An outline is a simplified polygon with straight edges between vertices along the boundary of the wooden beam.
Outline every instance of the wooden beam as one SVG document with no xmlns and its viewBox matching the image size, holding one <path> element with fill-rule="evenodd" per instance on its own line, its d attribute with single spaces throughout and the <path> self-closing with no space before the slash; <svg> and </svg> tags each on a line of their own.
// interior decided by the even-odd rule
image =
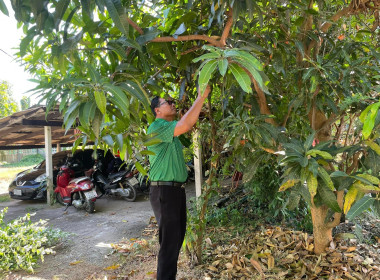
<svg viewBox="0 0 380 280">
<path fill-rule="evenodd" d="M 35 120 L 23 119 L 22 121 L 22 125 L 31 126 L 57 126 L 61 127 L 63 126 L 63 122 L 61 121 L 51 121 L 39 120 Z"/>
<path fill-rule="evenodd" d="M 199 132 L 197 129 L 193 134 L 194 155 L 194 166 L 195 180 L 195 184 L 196 196 L 197 198 L 201 196 L 201 190 L 203 182 L 202 163 L 202 156 L 200 142 L 199 136 Z"/>
<path fill-rule="evenodd" d="M 46 181 L 47 187 L 47 203 L 48 205 L 52 205 L 53 201 L 52 197 L 54 192 L 53 191 L 53 167 L 52 154 L 51 127 L 49 126 L 45 126 L 44 128 L 45 140 L 45 153 L 46 167 L 46 171 L 47 179 L 46 177 L 47 183 Z"/>
<path fill-rule="evenodd" d="M 6 128 L 6 127 L 16 123 L 19 122 L 20 124 L 22 119 L 26 119 L 35 115 L 38 113 L 41 113 L 45 111 L 40 107 L 25 113 L 25 114 L 17 116 L 12 116 L 14 115 L 4 118 L 8 120 L 4 122 L 5 123 L 0 122 L 2 128 Z M 0 129 L 1 132 L 4 129 Z M 16 114 L 19 113 L 18 111 Z"/>
<path fill-rule="evenodd" d="M 43 139 L 43 133 L 42 129 L 37 127 L 33 127 L 32 129 L 33 133 L 28 132 L 24 132 L 20 131 L 20 136 L 16 138 L 11 138 L 9 135 L 0 140 L 0 145 L 4 145 L 13 144 L 13 145 L 20 144 L 38 144 L 38 142 L 36 143 L 34 142 L 38 141 L 42 143 Z M 57 127 L 53 127 L 52 130 L 52 137 L 53 141 L 64 141 L 56 138 L 61 138 L 68 139 L 73 135 L 67 134 L 69 135 L 65 135 L 65 131 L 61 128 Z"/>
<path fill-rule="evenodd" d="M 34 149 L 45 148 L 45 146 L 43 145 L 39 145 L 31 144 L 25 145 L 21 144 L 23 145 L 2 145 L 0 146 L 0 150 L 12 150 L 29 149 Z M 62 148 L 63 147 L 69 147 L 73 145 L 72 143 L 66 143 L 64 144 L 60 144 Z M 92 142 L 90 143 L 89 141 L 88 145 L 94 144 Z"/>
</svg>

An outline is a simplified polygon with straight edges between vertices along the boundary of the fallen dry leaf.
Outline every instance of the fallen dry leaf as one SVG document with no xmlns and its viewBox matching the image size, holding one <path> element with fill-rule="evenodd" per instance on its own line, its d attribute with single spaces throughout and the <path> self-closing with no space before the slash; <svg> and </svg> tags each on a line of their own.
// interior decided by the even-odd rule
<svg viewBox="0 0 380 280">
<path fill-rule="evenodd" d="M 119 268 L 121 266 L 119 265 L 114 265 L 110 266 L 104 269 L 105 270 L 114 270 Z"/>
<path fill-rule="evenodd" d="M 231 269 L 235 266 L 231 263 L 227 263 L 224 265 L 228 268 L 226 269 Z"/>
<path fill-rule="evenodd" d="M 263 271 L 261 267 L 260 263 L 252 258 L 250 260 L 251 263 L 258 272 L 259 272 L 262 277 L 263 280 L 265 278 L 264 275 Z"/>
<path fill-rule="evenodd" d="M 356 250 L 356 247 L 350 247 L 345 251 L 348 252 L 352 252 Z"/>
<path fill-rule="evenodd" d="M 84 261 L 80 260 L 78 261 L 76 261 L 69 264 L 71 265 L 76 265 L 83 262 Z"/>
</svg>

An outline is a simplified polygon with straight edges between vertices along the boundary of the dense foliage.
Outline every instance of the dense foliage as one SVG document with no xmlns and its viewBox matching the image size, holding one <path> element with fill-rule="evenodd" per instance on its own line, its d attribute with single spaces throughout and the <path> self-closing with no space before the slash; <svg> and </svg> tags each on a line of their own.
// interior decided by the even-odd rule
<svg viewBox="0 0 380 280">
<path fill-rule="evenodd" d="M 16 102 L 12 97 L 11 87 L 10 86 L 8 82 L 4 81 L 0 81 L 0 118 L 10 115 L 18 110 L 18 107 Z"/>
<path fill-rule="evenodd" d="M 220 169 L 243 171 L 245 183 L 251 181 L 259 165 L 278 156 L 283 168 L 283 184 L 281 189 L 290 188 L 292 197 L 303 197 L 310 206 L 313 222 L 317 253 L 322 252 L 331 238 L 331 230 L 340 220 L 341 213 L 357 208 L 364 211 L 370 203 L 378 207 L 378 187 L 374 178 L 378 178 L 379 146 L 379 122 L 378 103 L 380 62 L 379 29 L 380 3 L 374 0 L 344 0 L 224 1 L 170 1 L 96 0 L 30 1 L 12 1 L 12 7 L 25 35 L 20 44 L 19 56 L 38 80 L 37 92 L 50 108 L 57 105 L 63 113 L 66 127 L 76 126 L 84 133 L 75 144 L 92 142 L 98 146 L 107 145 L 132 155 L 132 147 L 139 151 L 142 147 L 153 143 L 145 133 L 146 127 L 153 118 L 149 108 L 149 96 L 169 94 L 176 97 L 181 114 L 187 109 L 196 95 L 196 80 L 202 89 L 207 83 L 214 85 L 200 127 L 210 164 L 209 177 L 200 208 L 199 240 L 202 240 L 208 200 L 215 187 L 220 186 L 215 180 Z M 358 117 L 368 105 L 368 123 L 363 116 L 365 142 L 362 137 L 362 126 Z M 3 6 L 0 1 L 1 11 L 7 13 Z M 143 156 L 147 152 L 143 151 L 136 156 Z M 198 258 L 201 251 L 197 243 Z"/>
</svg>

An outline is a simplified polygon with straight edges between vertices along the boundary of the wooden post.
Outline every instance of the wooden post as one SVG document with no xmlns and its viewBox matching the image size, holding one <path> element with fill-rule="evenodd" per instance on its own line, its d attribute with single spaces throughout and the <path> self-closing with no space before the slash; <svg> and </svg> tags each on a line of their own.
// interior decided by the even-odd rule
<svg viewBox="0 0 380 280">
<path fill-rule="evenodd" d="M 194 162 L 195 182 L 196 196 L 197 198 L 201 196 L 201 190 L 203 182 L 202 169 L 202 157 L 200 141 L 199 136 L 199 132 L 197 129 L 193 134 L 194 154 Z"/>
<path fill-rule="evenodd" d="M 53 193 L 53 178 L 52 147 L 51 126 L 44 126 L 45 140 L 45 154 L 46 168 L 46 172 L 47 178 L 46 176 L 47 192 L 47 204 L 51 205 L 53 201 L 52 199 Z"/>
<path fill-rule="evenodd" d="M 57 143 L 56 152 L 61 152 L 61 147 L 60 143 Z"/>
</svg>

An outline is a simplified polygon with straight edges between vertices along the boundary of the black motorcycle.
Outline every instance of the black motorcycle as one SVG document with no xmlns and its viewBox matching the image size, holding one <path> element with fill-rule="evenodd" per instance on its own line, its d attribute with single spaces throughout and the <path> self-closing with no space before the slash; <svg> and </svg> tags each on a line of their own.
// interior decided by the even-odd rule
<svg viewBox="0 0 380 280">
<path fill-rule="evenodd" d="M 131 202 L 135 201 L 137 194 L 136 188 L 138 188 L 139 184 L 138 180 L 134 177 L 132 172 L 131 167 L 126 167 L 125 170 L 121 170 L 115 173 L 108 174 L 105 169 L 101 160 L 98 160 L 95 164 L 91 177 L 93 182 L 96 187 L 97 192 L 100 193 L 100 197 L 105 194 L 106 195 L 117 196 L 121 197 L 127 201 Z"/>
</svg>

